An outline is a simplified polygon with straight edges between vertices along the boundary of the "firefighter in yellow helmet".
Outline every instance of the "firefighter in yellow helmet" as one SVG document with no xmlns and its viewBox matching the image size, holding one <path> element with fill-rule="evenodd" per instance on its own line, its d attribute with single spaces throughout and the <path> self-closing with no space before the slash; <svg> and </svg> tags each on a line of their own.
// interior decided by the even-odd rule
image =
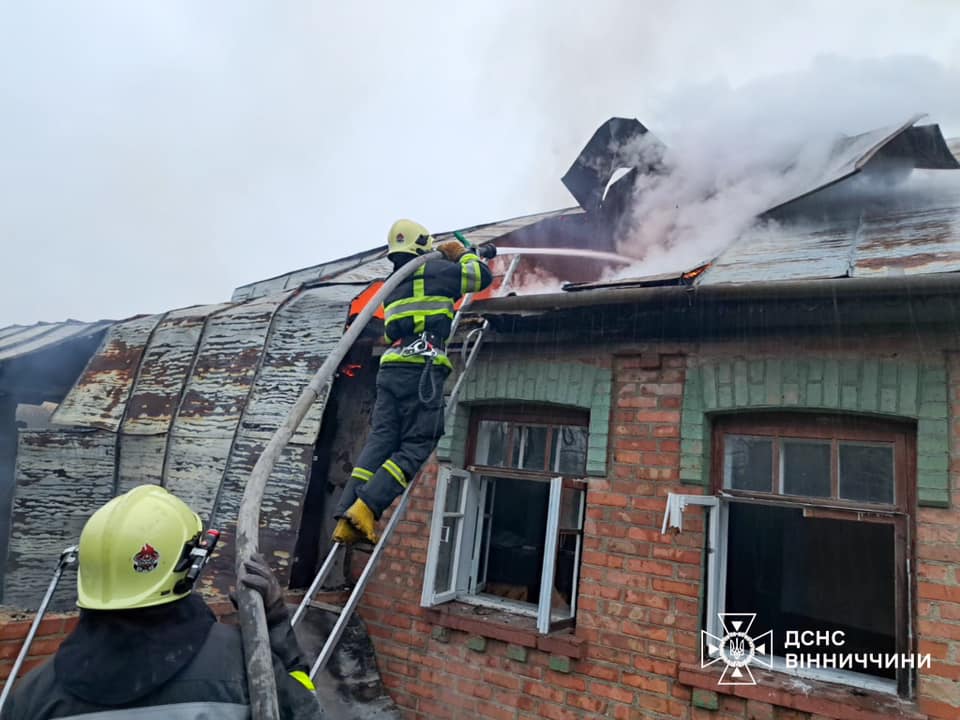
<svg viewBox="0 0 960 720">
<path fill-rule="evenodd" d="M 246 674 L 239 629 L 218 622 L 202 598 L 191 590 L 218 537 L 216 531 L 203 532 L 201 520 L 187 505 L 163 488 L 146 484 L 108 502 L 90 517 L 81 533 L 77 587 L 80 612 L 78 625 L 53 658 L 20 681 L 4 708 L 2 720 L 42 720 L 65 717 L 94 717 L 112 720 L 140 720 L 145 717 L 184 719 L 249 717 Z M 293 632 L 280 586 L 260 556 L 247 565 L 241 582 L 264 595 L 282 717 L 294 720 L 323 717 Z"/>
<path fill-rule="evenodd" d="M 359 456 L 335 512 L 338 522 L 333 535 L 334 542 L 351 543 L 360 541 L 377 542 L 376 523 L 380 516 L 405 489 L 434 449 L 443 432 L 444 399 L 442 389 L 453 366 L 444 351 L 453 320 L 455 302 L 464 294 L 479 292 L 492 284 L 492 274 L 477 252 L 458 241 L 447 241 L 434 247 L 434 239 L 424 226 L 404 218 L 395 222 L 388 232 L 388 257 L 392 260 L 395 272 L 415 257 L 437 249 L 444 257 L 429 260 L 401 283 L 384 301 L 385 339 L 390 345 L 382 356 L 377 379 L 377 396 L 371 420 L 371 432 Z M 487 258 L 497 252 L 491 244 L 481 250 Z"/>
</svg>

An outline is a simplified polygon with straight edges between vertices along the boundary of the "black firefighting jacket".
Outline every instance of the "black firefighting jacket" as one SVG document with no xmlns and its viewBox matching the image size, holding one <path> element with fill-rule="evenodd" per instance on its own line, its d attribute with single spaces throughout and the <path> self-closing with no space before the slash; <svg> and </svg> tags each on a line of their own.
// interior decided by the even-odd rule
<svg viewBox="0 0 960 720">
<path fill-rule="evenodd" d="M 465 294 L 479 292 L 492 284 L 492 274 L 486 264 L 474 252 L 466 252 L 456 263 L 441 258 L 428 261 L 402 282 L 384 301 L 385 337 L 389 343 L 398 343 L 386 350 L 381 359 L 381 367 L 390 363 L 424 364 L 426 358 L 416 355 L 406 356 L 401 353 L 402 346 L 425 333 L 433 335 L 438 343 L 446 343 L 454 316 L 454 303 Z M 434 360 L 435 364 L 452 368 L 450 361 L 442 351 L 442 347 L 437 347 L 439 354 Z"/>
<path fill-rule="evenodd" d="M 45 720 L 54 718 L 88 720 L 248 720 L 250 715 L 244 659 L 239 628 L 219 623 L 200 597 L 192 595 L 175 603 L 136 611 L 100 613 L 83 612 L 78 626 L 51 661 L 33 671 L 17 685 L 4 708 L 0 720 Z M 286 720 L 301 720 L 324 717 L 315 695 L 289 674 L 290 670 L 274 655 L 280 716 Z M 296 651 L 287 656 L 300 658 Z"/>
</svg>

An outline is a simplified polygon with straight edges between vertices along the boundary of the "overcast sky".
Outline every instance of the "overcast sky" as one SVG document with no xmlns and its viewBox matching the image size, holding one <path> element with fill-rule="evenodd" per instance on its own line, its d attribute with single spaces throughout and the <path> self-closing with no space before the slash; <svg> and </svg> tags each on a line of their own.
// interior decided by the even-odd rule
<svg viewBox="0 0 960 720">
<path fill-rule="evenodd" d="M 839 131 L 856 132 L 902 120 L 903 113 L 928 112 L 952 135 L 960 135 L 960 4 L 954 0 L 835 0 L 798 3 L 740 0 L 690 2 L 513 0 L 470 2 L 160 2 L 29 1 L 0 3 L 0 326 L 44 320 L 117 318 L 227 299 L 236 286 L 381 244 L 392 220 L 409 215 L 437 232 L 575 204 L 558 181 L 598 124 L 613 115 L 636 117 L 669 142 L 714 123 L 714 115 L 773 123 L 815 117 Z"/>
</svg>

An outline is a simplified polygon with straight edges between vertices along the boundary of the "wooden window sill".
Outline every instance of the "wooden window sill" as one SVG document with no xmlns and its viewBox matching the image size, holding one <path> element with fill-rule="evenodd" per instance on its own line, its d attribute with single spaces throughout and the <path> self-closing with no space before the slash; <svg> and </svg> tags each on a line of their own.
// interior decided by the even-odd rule
<svg viewBox="0 0 960 720">
<path fill-rule="evenodd" d="M 722 671 L 718 668 L 701 668 L 699 664 L 683 664 L 679 670 L 679 682 L 684 685 L 725 695 L 729 695 L 841 720 L 885 720 L 892 717 L 903 718 L 907 720 L 927 720 L 927 715 L 918 711 L 915 703 L 894 696 L 806 678 L 801 679 L 782 673 L 751 668 L 757 681 L 756 685 L 719 686 L 718 681 Z"/>
<path fill-rule="evenodd" d="M 576 636 L 570 628 L 555 631 L 547 635 L 540 635 L 536 629 L 536 622 L 534 618 L 458 602 L 450 602 L 433 608 L 424 609 L 424 616 L 426 620 L 440 626 L 553 654 L 578 659 L 584 658 L 586 649 L 584 641 Z"/>
</svg>

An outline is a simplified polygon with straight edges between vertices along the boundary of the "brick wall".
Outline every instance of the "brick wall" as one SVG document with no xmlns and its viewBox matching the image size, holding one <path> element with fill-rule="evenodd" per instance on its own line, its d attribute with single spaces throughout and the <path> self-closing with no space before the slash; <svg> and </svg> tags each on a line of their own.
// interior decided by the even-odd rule
<svg viewBox="0 0 960 720">
<path fill-rule="evenodd" d="M 32 669 L 52 657 L 65 637 L 72 631 L 76 623 L 76 614 L 50 614 L 40 624 L 35 639 L 31 645 L 30 652 L 18 676 L 22 677 Z M 31 616 L 24 619 L 10 620 L 0 623 L 0 681 L 5 682 L 10 674 L 33 620 Z"/>
<path fill-rule="evenodd" d="M 681 482 L 681 413 L 688 357 L 676 349 L 668 354 L 643 353 L 615 358 L 607 477 L 590 479 L 576 631 L 577 651 L 547 643 L 525 648 L 522 635 L 450 626 L 435 611 L 419 607 L 437 467 L 429 466 L 414 490 L 409 510 L 367 591 L 360 610 L 375 645 L 383 680 L 407 718 L 498 718 L 520 720 L 535 718 L 676 718 L 684 720 L 819 720 L 836 717 L 872 720 L 888 717 L 952 719 L 960 716 L 960 512 L 960 445 L 960 356 L 949 356 L 951 444 L 951 500 L 949 508 L 920 508 L 917 515 L 918 651 L 933 654 L 933 667 L 921 673 L 918 704 L 858 696 L 845 689 L 820 688 L 810 695 L 788 688 L 782 675 L 760 673 L 760 685 L 733 695 L 717 692 L 716 679 L 698 674 L 704 538 L 703 516 L 695 510 L 685 513 L 683 534 L 660 534 L 667 492 L 700 493 L 704 487 Z"/>
</svg>

